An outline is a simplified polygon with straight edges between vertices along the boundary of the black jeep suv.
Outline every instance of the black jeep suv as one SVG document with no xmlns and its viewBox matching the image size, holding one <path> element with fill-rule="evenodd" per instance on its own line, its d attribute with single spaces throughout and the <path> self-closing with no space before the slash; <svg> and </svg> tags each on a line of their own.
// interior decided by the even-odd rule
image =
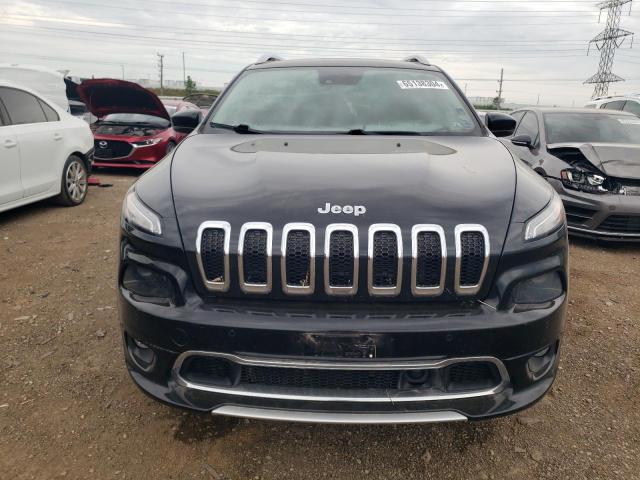
<svg viewBox="0 0 640 480">
<path fill-rule="evenodd" d="M 195 129 L 168 158 L 138 180 L 124 200 L 120 243 L 119 304 L 127 366 L 136 385 L 153 397 L 168 404 L 223 415 L 311 422 L 386 423 L 452 421 L 505 415 L 531 405 L 548 391 L 557 371 L 559 346 L 565 319 L 567 288 L 567 236 L 563 205 L 552 187 L 510 153 L 493 135 L 511 135 L 515 122 L 508 116 L 488 113 L 483 123 L 448 74 L 417 56 L 403 61 L 343 60 L 285 61 L 271 57 L 247 67 L 229 85 L 200 125 L 190 111 L 174 119 L 177 128 Z"/>
</svg>

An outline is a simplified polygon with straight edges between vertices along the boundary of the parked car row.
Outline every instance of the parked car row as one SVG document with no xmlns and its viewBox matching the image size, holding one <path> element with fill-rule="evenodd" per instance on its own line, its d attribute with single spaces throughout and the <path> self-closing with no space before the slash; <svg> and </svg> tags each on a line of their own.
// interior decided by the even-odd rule
<svg viewBox="0 0 640 480">
<path fill-rule="evenodd" d="M 186 135 L 173 128 L 170 110 L 176 115 L 187 113 L 196 116 L 199 120 L 203 114 L 197 106 L 188 102 L 168 101 L 163 102 L 151 91 L 135 83 L 113 79 L 97 79 L 84 81 L 78 88 L 78 93 L 90 112 L 98 119 L 91 126 L 95 139 L 95 167 L 114 167 L 144 169 L 150 168 L 171 152 Z"/>
</svg>

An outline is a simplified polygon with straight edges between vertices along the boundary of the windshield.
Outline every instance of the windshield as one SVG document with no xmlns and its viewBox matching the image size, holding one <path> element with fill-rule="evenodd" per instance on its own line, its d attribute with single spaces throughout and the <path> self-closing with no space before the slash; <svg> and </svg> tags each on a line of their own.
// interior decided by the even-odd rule
<svg viewBox="0 0 640 480">
<path fill-rule="evenodd" d="M 543 115 L 548 144 L 563 143 L 640 143 L 640 119 L 631 116 L 611 114 L 569 113 L 547 113 Z"/>
<path fill-rule="evenodd" d="M 246 71 L 221 100 L 209 121 L 216 126 L 246 126 L 258 132 L 297 133 L 348 133 L 354 131 L 377 133 L 452 134 L 467 134 L 480 131 L 470 111 L 443 74 L 433 71 L 392 68 L 360 67 L 295 67 Z"/>
<path fill-rule="evenodd" d="M 107 122 L 123 124 L 147 124 L 159 128 L 168 128 L 170 124 L 168 120 L 150 115 L 140 114 L 119 114 L 111 114 L 107 115 L 101 119 L 101 122 Z"/>
</svg>

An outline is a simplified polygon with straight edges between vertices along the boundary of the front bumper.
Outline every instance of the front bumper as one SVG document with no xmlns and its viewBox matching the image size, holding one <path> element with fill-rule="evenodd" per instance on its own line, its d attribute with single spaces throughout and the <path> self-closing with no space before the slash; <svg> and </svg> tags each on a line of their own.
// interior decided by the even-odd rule
<svg viewBox="0 0 640 480">
<path fill-rule="evenodd" d="M 152 167 L 166 155 L 167 145 L 167 141 L 164 140 L 155 145 L 136 147 L 133 144 L 129 154 L 125 156 L 105 158 L 100 156 L 100 148 L 96 149 L 94 153 L 94 160 L 93 167 L 100 167 L 127 168 L 145 170 Z M 96 142 L 100 139 L 96 137 Z"/>
<path fill-rule="evenodd" d="M 565 188 L 560 180 L 549 178 L 549 181 L 562 198 L 567 213 L 568 227 L 571 234 L 575 236 L 609 241 L 636 242 L 640 241 L 640 221 L 635 222 L 637 227 L 624 228 L 619 222 L 611 221 L 612 218 L 640 218 L 640 196 L 634 195 L 616 195 L 610 194 L 596 195 Z"/>
<path fill-rule="evenodd" d="M 550 388 L 556 374 L 560 336 L 564 327 L 565 295 L 543 308 L 518 312 L 514 310 L 499 311 L 482 304 L 416 306 L 400 305 L 347 307 L 315 304 L 283 305 L 279 309 L 270 304 L 251 302 L 231 304 L 206 302 L 193 293 L 183 306 L 163 307 L 137 301 L 121 287 L 119 295 L 126 363 L 134 382 L 145 392 L 156 399 L 173 406 L 226 415 L 283 420 L 332 423 L 406 423 L 481 419 L 513 413 L 534 403 Z M 287 368 L 350 370 L 405 369 L 417 368 L 429 370 L 436 379 L 446 366 L 455 363 L 487 361 L 496 365 L 499 376 L 494 385 L 470 391 L 447 393 L 438 389 L 397 391 L 339 390 L 247 385 L 213 386 L 182 377 L 181 364 L 191 355 L 208 355 L 228 357 L 234 365 L 253 365 Z M 532 356 L 548 348 L 550 353 L 548 368 L 540 375 L 533 375 L 526 364 Z M 142 342 L 154 352 L 154 362 L 141 367 L 132 351 L 132 339 Z M 365 352 L 364 358 L 349 358 L 354 351 Z"/>
</svg>

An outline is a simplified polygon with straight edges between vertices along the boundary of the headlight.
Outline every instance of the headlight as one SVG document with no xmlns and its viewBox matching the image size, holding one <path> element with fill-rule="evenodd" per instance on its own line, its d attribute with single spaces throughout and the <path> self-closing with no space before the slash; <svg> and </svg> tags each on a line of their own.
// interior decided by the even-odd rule
<svg viewBox="0 0 640 480">
<path fill-rule="evenodd" d="M 552 199 L 545 208 L 526 223 L 525 232 L 525 240 L 534 240 L 545 236 L 560 228 L 565 222 L 565 211 L 561 199 L 554 190 Z"/>
<path fill-rule="evenodd" d="M 141 141 L 133 142 L 132 143 L 134 146 L 139 147 L 150 146 L 155 145 L 161 142 L 163 138 L 157 137 L 159 138 L 154 138 Z"/>
<path fill-rule="evenodd" d="M 123 221 L 143 231 L 156 235 L 161 235 L 162 230 L 160 217 L 145 205 L 137 196 L 133 188 L 127 194 L 123 203 L 122 216 Z"/>
<path fill-rule="evenodd" d="M 590 193 L 596 194 L 609 192 L 609 189 L 605 188 L 606 177 L 589 172 L 575 169 L 567 169 L 561 171 L 561 178 L 565 187 Z"/>
</svg>

